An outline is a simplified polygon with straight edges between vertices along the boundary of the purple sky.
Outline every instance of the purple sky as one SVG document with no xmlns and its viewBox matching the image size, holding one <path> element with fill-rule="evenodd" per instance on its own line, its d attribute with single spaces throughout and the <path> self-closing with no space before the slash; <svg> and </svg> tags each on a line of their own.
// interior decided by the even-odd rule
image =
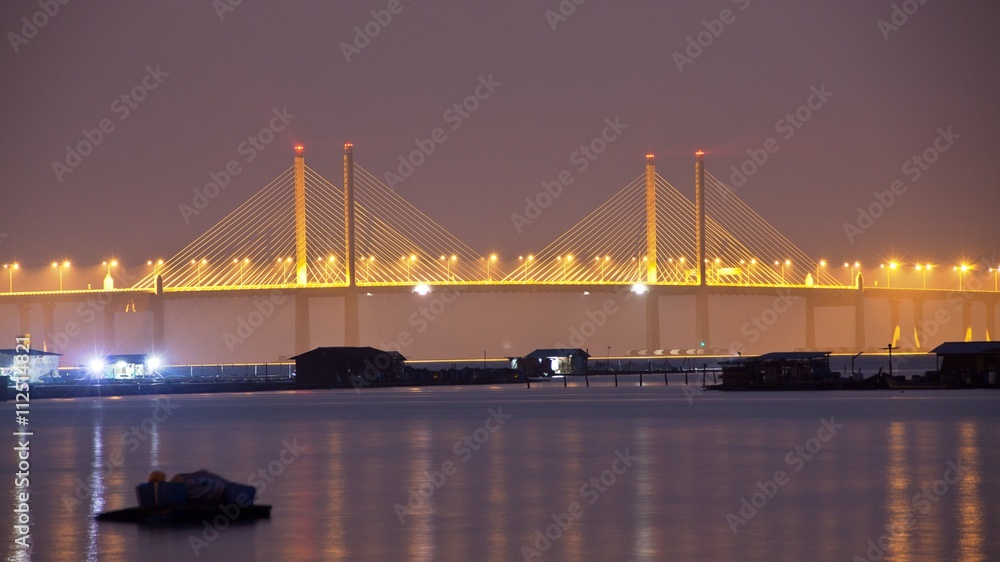
<svg viewBox="0 0 1000 562">
<path fill-rule="evenodd" d="M 0 27 L 8 40 L 2 51 L 4 127 L 0 148 L 4 218 L 0 226 L 0 259 L 39 267 L 63 255 L 84 266 L 116 254 L 127 265 L 174 254 L 291 165 L 293 143 L 305 144 L 307 164 L 340 185 L 342 143 L 352 141 L 358 163 L 380 177 L 436 128 L 445 128 L 448 139 L 396 190 L 475 249 L 509 256 L 540 249 L 642 172 L 646 151 L 657 153 L 658 172 L 689 197 L 693 192 L 693 152 L 704 148 L 709 172 L 729 183 L 733 167 L 772 137 L 778 148 L 737 194 L 810 255 L 834 260 L 898 258 L 952 264 L 962 256 L 982 261 L 998 254 L 1000 124 L 997 111 L 1000 5 L 979 0 L 928 0 L 896 30 L 881 30 L 878 21 L 892 21 L 893 1 L 833 2 L 718 0 L 703 2 L 585 2 L 553 30 L 545 11 L 559 9 L 559 1 L 459 2 L 401 1 L 402 10 L 348 63 L 342 49 L 389 1 L 350 2 L 246 0 L 220 18 L 210 0 L 180 3 L 74 2 L 47 19 L 36 1 L 5 2 Z M 576 180 L 537 222 L 518 234 L 510 217 L 563 169 L 571 169 Z M 177 208 L 232 159 L 241 160 L 241 174 L 188 225 Z M 572 152 L 601 133 L 606 117 L 629 126 L 583 173 L 570 160 Z M 850 239 L 843 228 L 898 178 L 906 189 L 871 227 Z M 249 163 L 237 148 L 283 107 L 296 117 Z M 76 145 L 104 119 L 114 128 L 76 168 L 58 178 L 52 162 L 66 162 L 66 145 Z M 444 113 L 489 77 L 501 84 L 455 131 Z M 680 72 L 674 56 L 727 8 L 729 24 Z M 788 139 L 777 121 L 807 102 L 813 87 L 834 93 Z M 959 136 L 917 180 L 902 166 L 934 144 L 940 127 Z M 166 73 L 133 109 L 115 100 L 142 83 L 149 67 Z M 46 23 L 27 41 L 13 38 L 33 16 Z"/>
</svg>

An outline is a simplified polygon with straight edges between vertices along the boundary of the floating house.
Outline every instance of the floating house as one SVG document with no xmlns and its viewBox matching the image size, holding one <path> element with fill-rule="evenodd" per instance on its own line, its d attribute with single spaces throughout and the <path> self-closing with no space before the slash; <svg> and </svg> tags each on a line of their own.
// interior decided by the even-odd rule
<svg viewBox="0 0 1000 562">
<path fill-rule="evenodd" d="M 312 350 L 292 357 L 296 365 L 296 386 L 303 388 L 361 387 L 384 385 L 401 379 L 406 358 L 396 351 L 385 351 L 370 347 L 319 347 Z"/>
<path fill-rule="evenodd" d="M 935 348 L 930 352 L 937 354 L 938 373 L 929 373 L 928 376 L 936 375 L 938 379 L 948 382 L 956 386 L 972 387 L 985 386 L 997 386 L 1000 369 L 1000 342 L 973 341 L 975 342 L 945 342 Z"/>
<path fill-rule="evenodd" d="M 778 352 L 720 362 L 722 370 L 722 389 L 743 390 L 813 388 L 822 388 L 840 384 L 840 375 L 831 371 L 829 364 L 831 352 Z"/>
<path fill-rule="evenodd" d="M 29 384 L 49 382 L 55 382 L 60 378 L 59 371 L 59 358 L 61 354 L 31 348 L 27 353 L 28 357 L 27 370 Z M 13 380 L 18 376 L 15 370 L 15 356 L 25 354 L 14 349 L 0 349 L 0 374 Z"/>
<path fill-rule="evenodd" d="M 511 368 L 527 376 L 543 376 L 581 374 L 587 373 L 589 354 L 584 350 L 577 348 L 551 348 L 549 349 L 538 349 L 523 357 L 510 359 Z"/>
</svg>

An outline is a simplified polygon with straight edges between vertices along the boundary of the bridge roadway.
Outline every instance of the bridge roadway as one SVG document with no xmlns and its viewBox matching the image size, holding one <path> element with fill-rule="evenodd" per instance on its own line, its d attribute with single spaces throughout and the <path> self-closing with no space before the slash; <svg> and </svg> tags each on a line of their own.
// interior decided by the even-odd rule
<svg viewBox="0 0 1000 562">
<path fill-rule="evenodd" d="M 967 339 L 973 339 L 973 306 L 985 307 L 986 339 L 996 336 L 996 312 L 1000 299 L 1000 292 L 992 291 L 866 287 L 860 281 L 857 287 L 782 285 L 701 285 L 660 284 L 644 285 L 646 350 L 660 350 L 660 297 L 686 296 L 695 298 L 695 341 L 704 342 L 705 348 L 711 348 L 709 318 L 709 296 L 774 297 L 776 307 L 803 300 L 805 307 L 805 348 L 816 349 L 816 310 L 825 307 L 854 307 L 855 349 L 862 350 L 869 347 L 865 331 L 865 301 L 887 301 L 894 345 L 900 343 L 901 328 L 900 313 L 901 303 L 907 301 L 912 305 L 914 333 L 921 334 L 925 326 L 925 302 L 943 301 L 961 310 L 962 330 Z M 258 297 L 275 292 L 295 298 L 294 339 L 297 354 L 310 349 L 309 299 L 327 297 L 344 298 L 345 346 L 360 345 L 360 317 L 358 299 L 365 294 L 411 293 L 415 284 L 399 284 L 347 286 L 343 285 L 286 285 L 207 288 L 203 287 L 171 288 L 159 294 L 150 289 L 127 289 L 0 294 L 0 305 L 14 305 L 18 308 L 20 334 L 30 332 L 32 308 L 41 306 L 43 319 L 41 339 L 51 346 L 55 328 L 55 304 L 78 303 L 77 309 L 89 308 L 103 325 L 104 341 L 115 342 L 115 311 L 128 310 L 152 313 L 153 349 L 164 349 L 167 339 L 164 327 L 164 302 L 177 299 L 206 299 L 238 297 Z M 526 284 L 520 282 L 431 284 L 431 290 L 437 292 L 448 289 L 468 294 L 497 293 L 526 294 L 565 293 L 623 294 L 632 290 L 633 285 L 572 283 Z M 911 347 L 923 349 L 925 341 L 915 341 Z"/>
</svg>

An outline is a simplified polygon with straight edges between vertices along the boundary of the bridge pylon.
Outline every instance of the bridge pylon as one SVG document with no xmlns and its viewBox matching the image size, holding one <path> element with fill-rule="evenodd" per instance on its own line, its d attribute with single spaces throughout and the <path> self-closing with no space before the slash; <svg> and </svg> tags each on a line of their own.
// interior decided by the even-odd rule
<svg viewBox="0 0 1000 562">
<path fill-rule="evenodd" d="M 344 144 L 344 155 L 343 160 L 344 166 L 345 252 L 346 272 L 348 287 L 345 297 L 345 308 L 344 312 L 345 328 L 345 346 L 360 346 L 360 317 L 356 276 L 355 204 L 353 144 L 349 142 Z"/>
<path fill-rule="evenodd" d="M 657 249 L 656 242 L 657 238 L 656 219 L 656 183 L 655 156 L 647 153 L 646 160 L 646 231 L 647 283 L 654 283 L 658 282 L 657 261 Z"/>
<path fill-rule="evenodd" d="M 296 284 L 301 286 L 309 283 L 307 256 L 306 221 L 305 165 L 302 145 L 296 145 L 293 168 L 294 186 L 294 201 Z"/>
</svg>

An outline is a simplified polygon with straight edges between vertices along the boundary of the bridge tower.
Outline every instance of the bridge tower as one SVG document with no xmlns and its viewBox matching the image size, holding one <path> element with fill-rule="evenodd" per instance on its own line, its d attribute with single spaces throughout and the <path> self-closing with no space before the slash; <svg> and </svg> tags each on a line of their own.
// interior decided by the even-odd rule
<svg viewBox="0 0 1000 562">
<path fill-rule="evenodd" d="M 657 274 L 657 251 L 656 242 L 657 238 L 656 225 L 656 187 L 655 156 L 652 154 L 647 154 L 646 159 L 646 207 L 647 237 L 647 283 L 656 283 L 658 279 Z"/>
<path fill-rule="evenodd" d="M 354 178 L 353 144 L 348 142 L 344 146 L 344 193 L 345 215 L 345 257 L 348 286 L 345 295 L 345 346 L 360 346 L 360 318 L 356 277 L 355 211 Z"/>
<path fill-rule="evenodd" d="M 303 145 L 295 145 L 294 180 L 295 232 L 296 272 L 296 282 L 299 286 L 308 284 L 307 248 L 306 235 L 306 208 L 305 185 L 305 168 L 303 150 Z"/>
<path fill-rule="evenodd" d="M 709 307 L 708 290 L 706 286 L 706 238 L 705 221 L 706 213 L 705 209 L 704 170 L 703 151 L 699 149 L 696 153 L 695 178 L 696 244 L 696 256 L 699 286 L 695 291 L 696 298 L 695 307 L 695 326 L 696 338 L 700 346 L 704 348 L 710 347 Z"/>
<path fill-rule="evenodd" d="M 698 285 L 706 285 L 706 254 L 705 250 L 706 244 L 705 217 L 704 165 L 703 158 L 704 152 L 699 149 L 696 153 L 695 178 L 696 233 L 696 258 L 698 270 Z"/>
</svg>

